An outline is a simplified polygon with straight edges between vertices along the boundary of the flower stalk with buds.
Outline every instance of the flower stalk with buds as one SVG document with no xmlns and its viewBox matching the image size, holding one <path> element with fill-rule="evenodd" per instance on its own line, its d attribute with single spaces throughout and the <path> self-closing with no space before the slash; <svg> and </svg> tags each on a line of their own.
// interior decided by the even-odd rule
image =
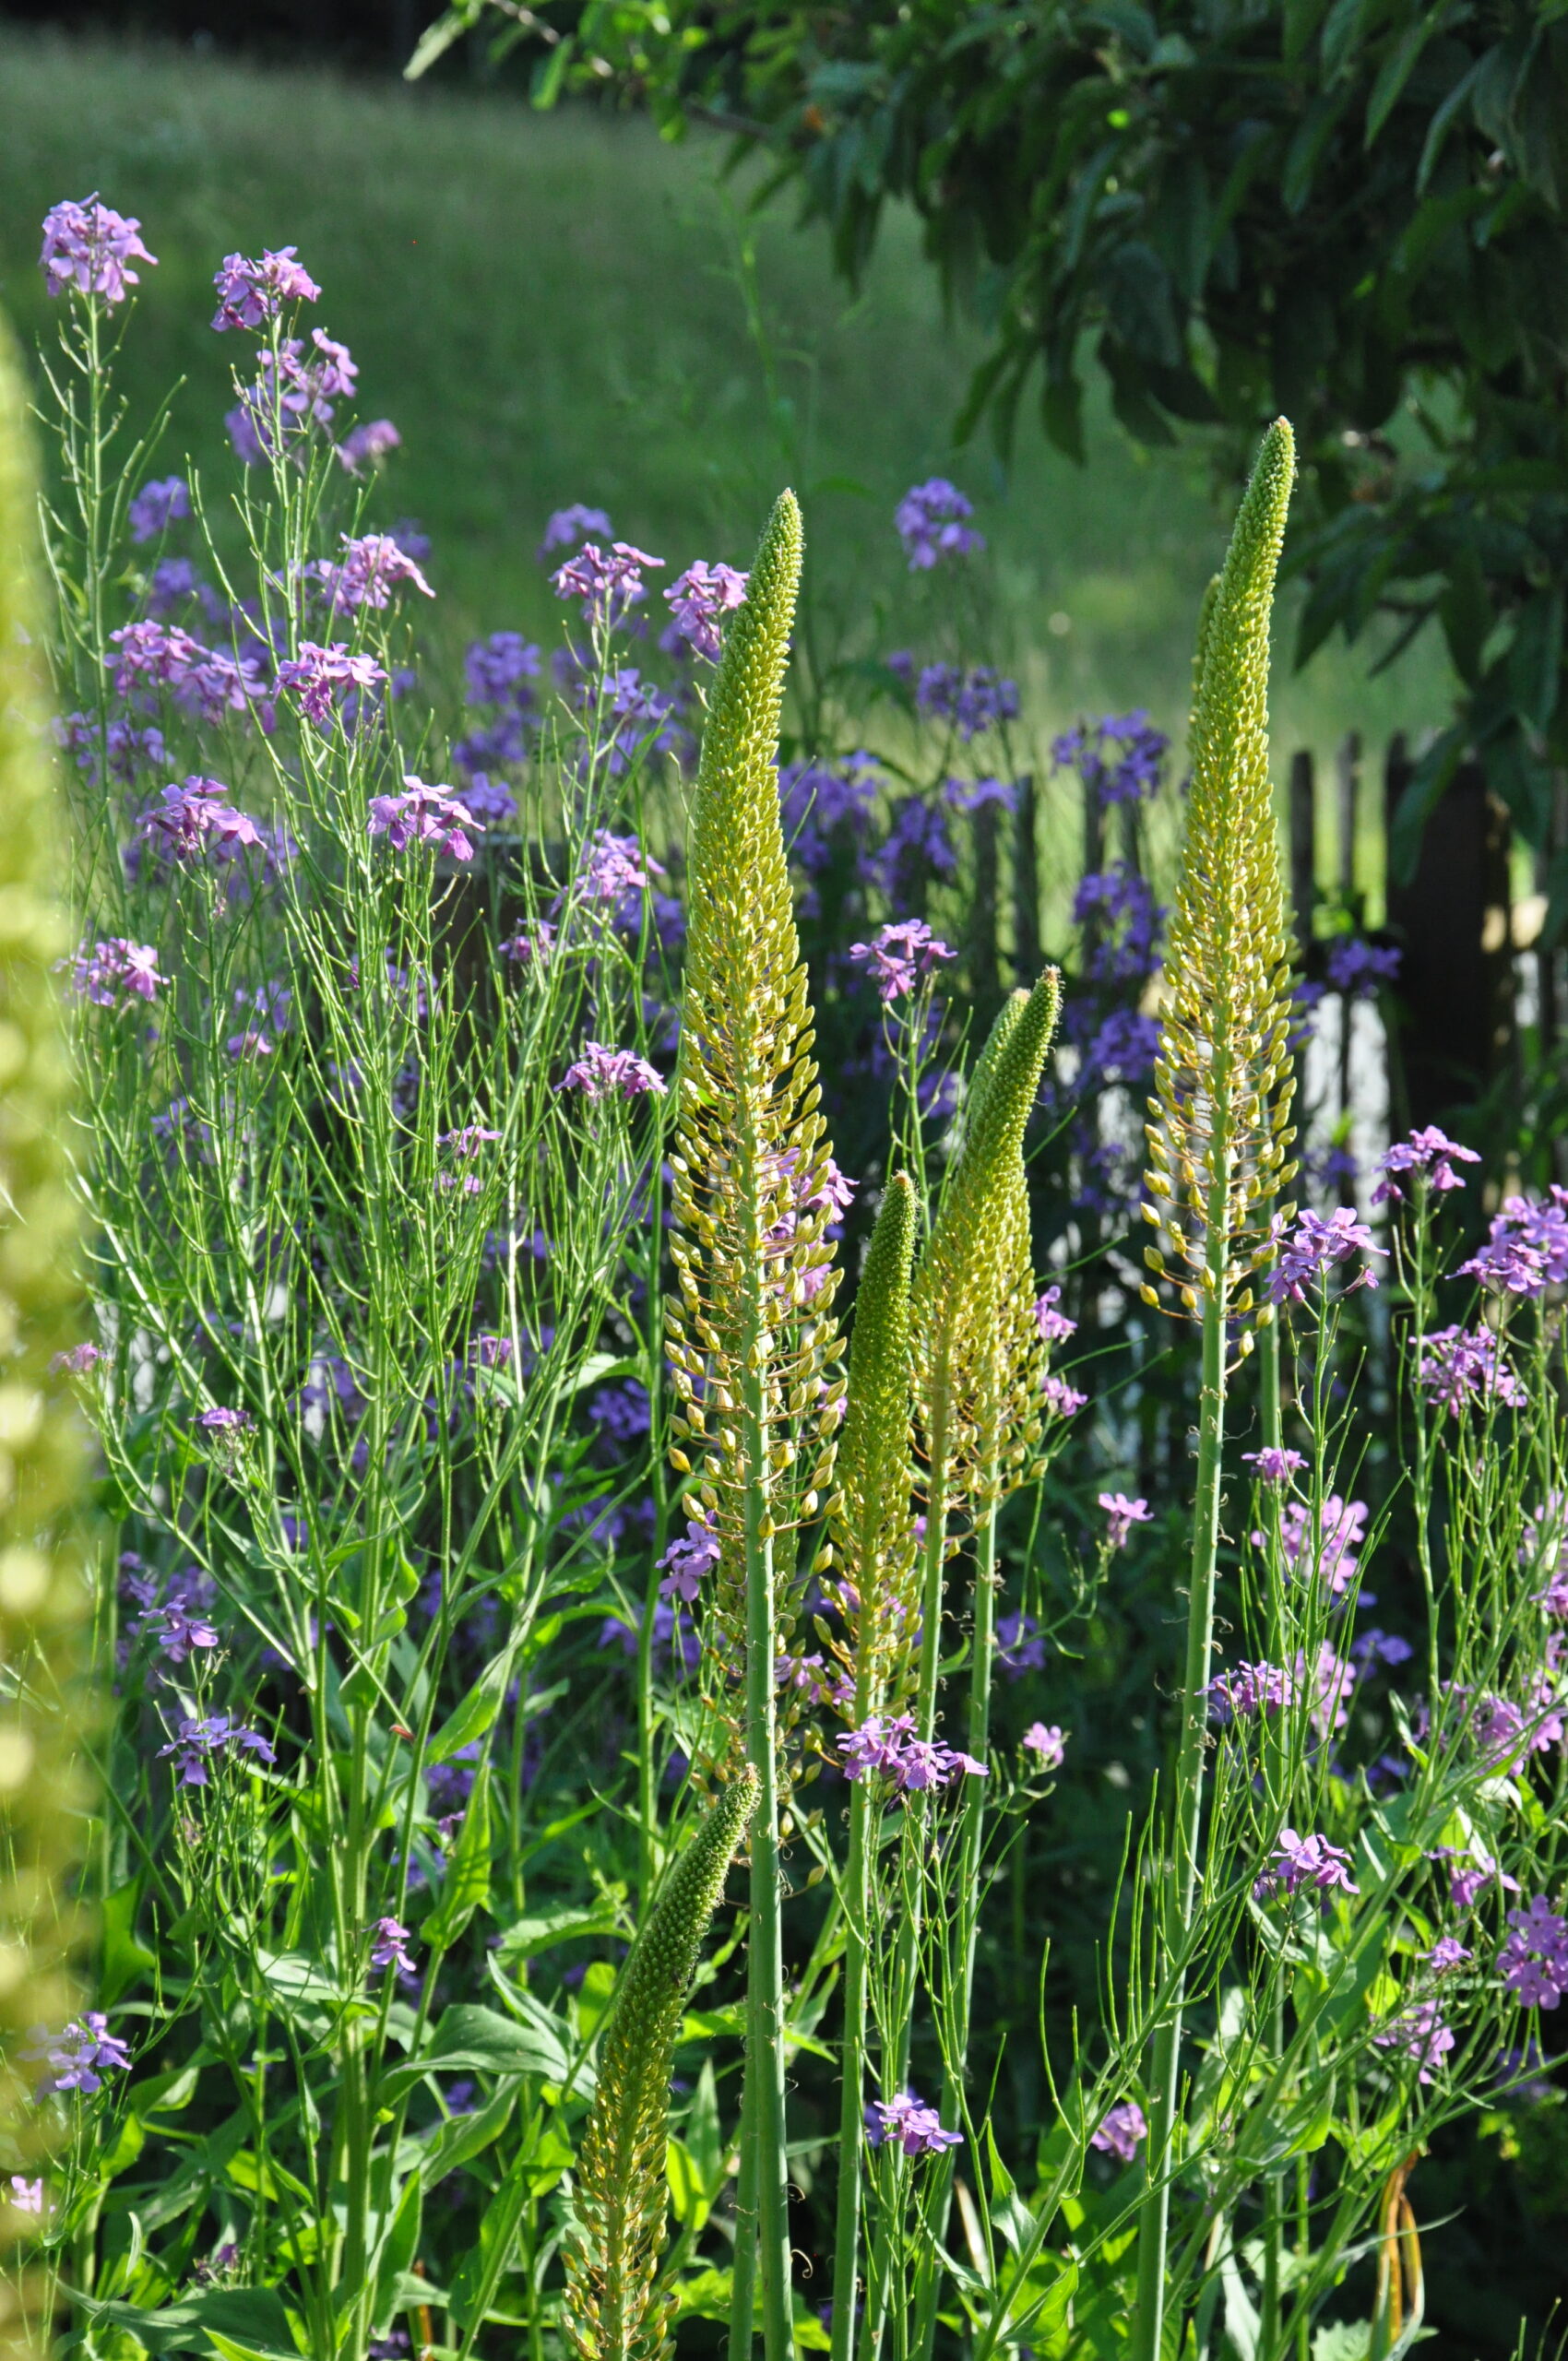
<svg viewBox="0 0 1568 2361">
<path fill-rule="evenodd" d="M 1269 775 L 1266 708 L 1270 610 L 1295 462 L 1291 428 L 1279 419 L 1265 435 L 1219 577 L 1206 599 L 1200 626 L 1191 730 L 1192 784 L 1182 868 L 1169 938 L 1167 997 L 1148 1129 L 1146 1217 L 1158 1235 L 1145 1256 L 1155 1280 L 1142 1291 L 1153 1305 L 1173 1261 L 1180 1305 L 1202 1321 L 1202 1387 L 1187 1631 L 1173 1791 L 1170 1873 L 1158 1931 L 1160 1975 L 1171 1996 L 1154 2044 L 1146 2191 L 1140 2215 L 1134 2361 L 1160 2361 L 1183 2009 L 1181 1963 L 1192 1931 L 1198 1885 L 1206 1693 L 1211 1669 L 1225 1404 L 1231 1356 L 1244 1357 L 1271 1308 L 1254 1306 L 1254 1279 L 1269 1259 L 1273 1204 L 1289 1180 L 1292 1084 L 1288 1046 L 1290 949 Z"/>
</svg>

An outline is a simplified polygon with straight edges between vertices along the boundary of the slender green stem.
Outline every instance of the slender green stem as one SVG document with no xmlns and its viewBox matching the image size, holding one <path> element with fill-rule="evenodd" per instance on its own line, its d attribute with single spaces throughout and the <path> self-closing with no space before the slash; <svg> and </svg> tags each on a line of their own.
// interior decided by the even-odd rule
<svg viewBox="0 0 1568 2361">
<path fill-rule="evenodd" d="M 1207 1688 L 1212 1653 L 1226 1387 L 1226 1270 L 1229 1242 L 1227 1217 L 1231 1171 L 1230 1145 L 1218 1126 L 1211 1152 L 1202 1331 L 1202 1384 L 1186 1644 L 1173 1797 L 1170 1868 L 1163 1924 L 1158 1932 L 1162 1972 L 1186 1941 L 1193 1923 L 1198 1879 Z M 1160 2361 L 1165 2309 L 1170 2174 L 1176 2161 L 1176 2126 L 1184 1995 L 1180 1975 L 1153 2047 L 1145 2191 L 1139 2213 L 1137 2294 L 1130 2361 Z M 1218 1110 L 1227 1104 L 1228 1080 L 1218 1057 L 1211 1100 Z"/>
<path fill-rule="evenodd" d="M 749 2361 L 753 2351 L 757 2262 L 756 2211 L 756 2143 L 753 2123 L 754 2082 L 749 2061 L 743 2074 L 738 2142 L 738 2168 L 728 2361 Z"/>
<path fill-rule="evenodd" d="M 1258 2351 L 1266 2361 L 1274 2355 L 1280 2335 L 1282 2259 L 1285 2239 L 1284 2165 L 1276 2165 L 1266 2172 L 1264 2191 L 1263 2258 Z M 1277 1318 L 1259 1333 L 1260 1441 L 1264 1450 L 1279 1449 L 1282 1440 L 1278 1322 Z M 1278 1542 L 1271 1537 L 1269 1553 L 1270 1625 L 1268 1654 L 1272 1659 L 1277 1655 L 1279 1618 L 1277 1601 Z M 1272 2008 L 1271 2046 L 1275 2063 L 1283 2056 L 1285 2046 L 1284 1981 L 1277 1970 Z"/>
<path fill-rule="evenodd" d="M 844 2011 L 841 2058 L 841 2096 L 835 2257 L 831 2319 L 832 2361 L 849 2361 L 853 2346 L 859 2267 L 859 2240 L 862 2172 L 864 2063 L 867 2024 L 867 1952 L 871 1880 L 867 1825 L 872 1809 L 869 1781 L 855 1784 L 850 1805 L 849 1846 L 843 1892 L 845 1921 Z M 857 1711 L 857 1726 L 865 1718 Z"/>
</svg>

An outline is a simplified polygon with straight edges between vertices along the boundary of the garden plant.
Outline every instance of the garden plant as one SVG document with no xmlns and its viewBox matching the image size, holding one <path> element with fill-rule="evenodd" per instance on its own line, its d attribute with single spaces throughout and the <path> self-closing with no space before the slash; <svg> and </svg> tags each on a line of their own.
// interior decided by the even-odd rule
<svg viewBox="0 0 1568 2361">
<path fill-rule="evenodd" d="M 396 449 L 294 249 L 216 258 L 214 329 L 236 352 L 229 480 L 172 472 L 164 421 L 124 417 L 113 366 L 153 254 L 97 196 L 51 211 L 42 257 L 62 331 L 41 377 L 59 884 L 76 929 L 61 966 L 80 1119 L 70 1137 L 88 1310 L 53 1352 L 41 1432 L 93 1437 L 97 1712 L 80 1716 L 74 1877 L 93 1990 L 13 2044 L 12 2272 L 79 2355 L 579 2356 L 1123 2355 L 1387 2361 L 1422 2329 L 1420 2160 L 1450 2128 L 1549 2090 L 1550 2014 L 1568 1987 L 1561 1856 L 1568 1515 L 1561 1369 L 1568 1196 L 1464 1211 L 1475 1150 L 1431 1128 L 1388 1146 L 1366 1213 L 1299 1202 L 1294 1066 L 1301 1035 L 1267 760 L 1268 618 L 1296 461 L 1289 424 L 1269 427 L 1197 630 L 1185 797 L 1169 911 L 1143 869 L 1166 750 L 1138 715 L 1087 725 L 1057 746 L 1058 771 L 1123 822 L 1123 858 L 1080 881 L 1069 973 L 1040 957 L 1039 789 L 1018 754 L 1018 696 L 969 636 L 972 509 L 944 480 L 914 488 L 896 520 L 945 652 L 883 660 L 862 711 L 818 693 L 797 619 L 804 523 L 782 491 L 748 573 L 696 560 L 672 580 L 591 507 L 558 512 L 542 537 L 565 624 L 550 654 L 501 629 L 469 649 L 462 699 L 419 672 L 430 553 L 382 517 Z M 1151 1777 L 1122 1775 L 1088 1972 L 1063 1987 L 1031 1895 L 1089 1732 L 1045 1718 L 1129 1631 L 1130 1567 L 1154 1616 L 1137 1705 Z M 18 1493 L 35 1547 L 58 1504 Z M 1380 1563 L 1399 1631 L 1369 1620 Z"/>
</svg>

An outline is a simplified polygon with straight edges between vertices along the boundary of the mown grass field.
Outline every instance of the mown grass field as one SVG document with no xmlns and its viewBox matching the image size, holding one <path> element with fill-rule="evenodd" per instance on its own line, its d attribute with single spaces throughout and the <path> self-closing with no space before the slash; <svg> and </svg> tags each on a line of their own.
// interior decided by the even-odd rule
<svg viewBox="0 0 1568 2361">
<path fill-rule="evenodd" d="M 209 333 L 211 271 L 225 251 L 294 243 L 325 290 L 317 316 L 361 361 L 362 416 L 390 415 L 405 437 L 386 490 L 386 516 L 417 516 L 433 537 L 446 630 L 557 627 L 533 551 L 548 511 L 574 499 L 608 506 L 621 533 L 681 565 L 698 554 L 743 563 L 766 500 L 787 473 L 805 492 L 816 597 L 827 629 L 886 649 L 915 629 L 889 513 L 909 481 L 949 471 L 977 496 L 996 558 L 1001 631 L 1041 732 L 1088 708 L 1147 704 L 1167 726 L 1181 726 L 1197 598 L 1222 544 L 1202 447 L 1150 459 L 1101 420 L 1084 471 L 1051 453 L 1029 419 L 1009 475 L 981 442 L 955 453 L 950 430 L 981 341 L 975 330 L 945 322 L 910 219 L 894 220 L 858 302 L 832 279 L 822 239 L 778 212 L 750 222 L 717 142 L 662 147 L 641 123 L 570 114 L 542 118 L 501 97 L 244 68 L 207 57 L 0 34 L 0 299 L 29 342 L 50 324 L 36 265 L 38 219 L 51 201 L 93 190 L 141 220 L 161 267 L 149 275 L 124 352 L 123 381 L 137 410 L 184 375 L 160 469 L 192 457 L 216 488 L 232 479 L 221 421 L 239 339 Z M 1360 656 L 1331 650 L 1298 679 L 1278 668 L 1276 742 L 1328 745 L 1345 727 L 1420 729 L 1442 719 L 1448 692 L 1434 646 L 1372 682 Z M 742 249 L 750 239 L 767 358 L 749 326 Z"/>
</svg>

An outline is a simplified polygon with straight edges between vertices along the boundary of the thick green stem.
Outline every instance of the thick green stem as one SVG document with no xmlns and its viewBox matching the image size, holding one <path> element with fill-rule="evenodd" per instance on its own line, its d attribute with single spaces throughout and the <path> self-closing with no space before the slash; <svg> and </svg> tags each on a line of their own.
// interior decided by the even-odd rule
<svg viewBox="0 0 1568 2361">
<path fill-rule="evenodd" d="M 1270 2168 L 1265 2177 L 1264 2193 L 1263 2258 L 1258 2352 L 1270 2361 L 1278 2344 L 1281 2317 L 1282 2258 L 1285 2239 L 1284 2165 Z M 1279 1357 L 1279 1324 L 1277 1319 L 1259 1333 L 1260 1443 L 1265 1450 L 1279 1450 L 1282 1439 Z M 1275 2061 L 1283 2055 L 1285 2044 L 1284 1981 L 1277 1975 L 1272 2011 L 1271 2044 Z M 1270 1607 L 1269 1656 L 1276 1660 L 1278 1653 L 1279 1619 L 1276 1596 L 1278 1550 L 1271 1548 L 1269 1564 Z"/>
<path fill-rule="evenodd" d="M 943 2080 L 940 2113 L 944 2127 L 956 2130 L 966 2078 L 985 1833 L 987 1780 L 969 1774 L 965 1779 L 958 1892 L 957 1988 L 953 1996 L 951 2035 Z M 984 1762 L 988 1755 L 994 1646 L 997 1548 L 995 1510 L 985 1517 L 978 1535 L 973 1642 L 967 1749 L 975 1761 Z M 956 2153 L 946 2149 L 932 2162 L 929 2218 L 932 2235 L 920 2260 L 912 2352 L 925 2361 L 932 2350 L 942 2276 L 938 2249 L 945 2244 Z"/>
<path fill-rule="evenodd" d="M 1210 1169 L 1202 1332 L 1202 1386 L 1185 1659 L 1181 1694 L 1181 1724 L 1174 1777 L 1170 1868 L 1164 1920 L 1159 1931 L 1161 1983 L 1175 1953 L 1184 1950 L 1193 1923 L 1198 1881 L 1204 1761 L 1213 1633 L 1226 1386 L 1226 1278 L 1230 1161 L 1229 1145 L 1217 1126 Z M 1182 1976 L 1178 1975 L 1153 2047 L 1145 2191 L 1139 2213 L 1137 2296 L 1129 2361 L 1161 2361 L 1171 2170 L 1176 2160 L 1176 2125 L 1184 1996 Z M 1226 1104 L 1227 1077 L 1218 1058 L 1212 1097 L 1217 1109 Z"/>
</svg>

